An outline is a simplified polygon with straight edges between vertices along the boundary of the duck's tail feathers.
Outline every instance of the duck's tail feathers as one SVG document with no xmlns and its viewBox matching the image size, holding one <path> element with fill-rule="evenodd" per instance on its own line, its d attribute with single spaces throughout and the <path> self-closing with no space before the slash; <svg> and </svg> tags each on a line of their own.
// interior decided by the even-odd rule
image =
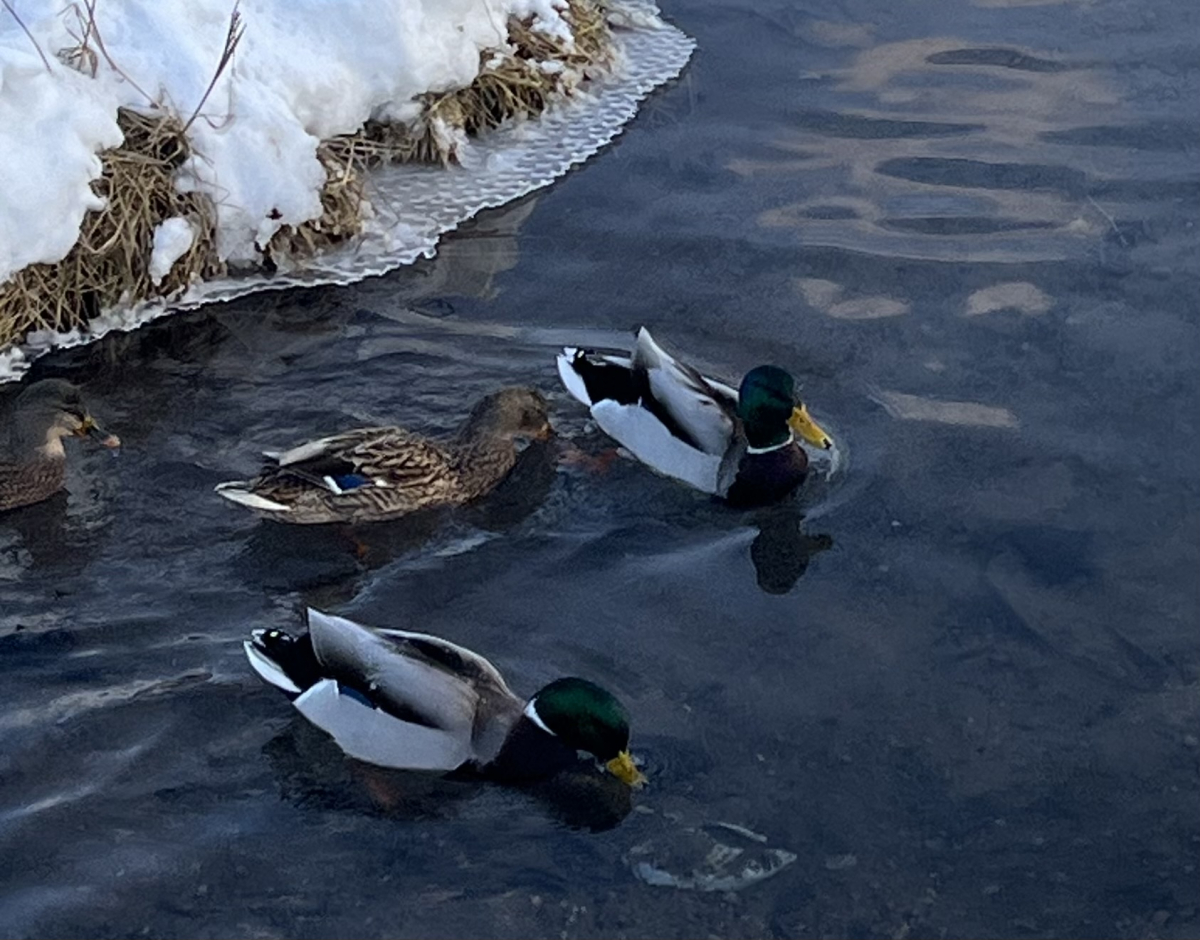
<svg viewBox="0 0 1200 940">
<path fill-rule="evenodd" d="M 253 492 L 250 481 L 227 481 L 216 486 L 214 490 L 217 494 L 230 501 L 255 511 L 272 513 L 291 512 L 291 507 L 273 500 L 268 499 Z"/>
<path fill-rule="evenodd" d="M 636 378 L 629 357 L 601 353 L 591 350 L 566 346 L 557 357 L 557 366 L 560 377 L 568 392 L 581 403 L 589 407 L 602 400 L 612 400 L 627 404 L 635 404 L 640 396 Z"/>
<path fill-rule="evenodd" d="M 290 695 L 298 695 L 321 679 L 321 669 L 308 634 L 296 638 L 276 629 L 252 631 L 251 638 L 244 642 L 244 650 L 253 669 L 266 681 Z"/>
<path fill-rule="evenodd" d="M 658 345 L 651 335 L 648 329 L 643 326 L 638 328 L 635 332 L 635 342 L 631 360 L 635 366 L 645 369 L 658 368 L 665 368 L 675 364 L 677 360 Z"/>
</svg>

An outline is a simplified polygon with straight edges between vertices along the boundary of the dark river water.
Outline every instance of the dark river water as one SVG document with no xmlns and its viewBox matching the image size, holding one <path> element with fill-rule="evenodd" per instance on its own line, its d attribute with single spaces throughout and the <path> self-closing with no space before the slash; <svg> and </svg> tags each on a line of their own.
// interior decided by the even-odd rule
<svg viewBox="0 0 1200 940">
<path fill-rule="evenodd" d="M 268 294 L 183 315 L 38 361 L 34 373 L 73 377 L 126 444 L 121 455 L 74 449 L 67 496 L 0 517 L 0 934 L 69 936 L 1194 937 L 1200 934 L 1200 437 L 1200 5 L 1184 0 L 779 3 L 766 0 L 670 0 L 666 13 L 700 43 L 684 78 L 654 96 L 617 144 L 545 192 L 468 224 L 428 263 L 359 285 Z M 349 532 L 287 529 L 258 522 L 211 494 L 214 483 L 253 471 L 257 451 L 371 421 L 448 429 L 484 391 L 528 383 L 550 395 L 561 435 L 586 452 L 605 448 L 555 378 L 551 354 L 563 341 L 625 345 L 637 323 L 708 369 L 732 377 L 767 360 L 794 371 L 814 412 L 843 446 L 836 473 L 812 480 L 793 505 L 748 515 L 720 507 L 625 460 L 601 468 L 531 449 L 505 490 L 483 507 Z M 530 791 L 375 772 L 350 763 L 248 669 L 240 644 L 252 627 L 296 628 L 304 605 L 447 636 L 492 658 L 522 694 L 561 674 L 584 674 L 619 693 L 634 714 L 634 749 L 653 782 L 630 801 L 611 779 L 582 774 Z"/>
</svg>

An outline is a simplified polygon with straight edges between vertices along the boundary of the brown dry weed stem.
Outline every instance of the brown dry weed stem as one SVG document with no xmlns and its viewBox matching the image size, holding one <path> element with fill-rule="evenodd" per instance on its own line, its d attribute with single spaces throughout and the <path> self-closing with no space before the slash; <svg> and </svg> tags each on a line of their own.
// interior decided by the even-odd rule
<svg viewBox="0 0 1200 940">
<path fill-rule="evenodd" d="M 230 20 L 222 52 L 216 69 L 206 89 L 192 114 L 182 127 L 185 134 L 198 117 L 221 76 L 230 64 L 244 33 L 245 26 L 238 8 L 239 3 L 235 2 L 230 16 Z"/>
<path fill-rule="evenodd" d="M 24 22 L 15 10 L 8 0 L 0 0 L 4 7 L 12 17 L 29 40 L 37 52 L 48 72 L 52 72 L 52 68 L 44 52 Z"/>
</svg>

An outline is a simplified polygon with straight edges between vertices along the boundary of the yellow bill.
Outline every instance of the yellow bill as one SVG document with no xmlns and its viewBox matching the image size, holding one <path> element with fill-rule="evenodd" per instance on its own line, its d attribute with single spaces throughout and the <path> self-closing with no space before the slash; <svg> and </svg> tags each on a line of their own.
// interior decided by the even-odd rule
<svg viewBox="0 0 1200 940">
<path fill-rule="evenodd" d="M 644 785 L 647 781 L 645 777 L 635 765 L 628 750 L 621 752 L 614 758 L 607 762 L 606 767 L 616 777 L 627 785 L 635 788 Z"/>
<path fill-rule="evenodd" d="M 832 439 L 810 416 L 804 404 L 795 406 L 788 422 L 790 427 L 807 442 L 825 449 L 830 449 L 833 445 Z"/>
</svg>

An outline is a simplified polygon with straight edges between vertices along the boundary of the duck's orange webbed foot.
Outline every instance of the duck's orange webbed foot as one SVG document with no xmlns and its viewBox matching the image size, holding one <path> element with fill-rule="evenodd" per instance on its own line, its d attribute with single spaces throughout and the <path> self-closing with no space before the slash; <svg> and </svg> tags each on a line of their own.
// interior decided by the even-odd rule
<svg viewBox="0 0 1200 940">
<path fill-rule="evenodd" d="M 566 466 L 578 467 L 587 472 L 599 475 L 607 473 L 619 456 L 619 449 L 614 447 L 606 449 L 596 454 L 587 453 L 573 444 L 564 442 L 559 459 L 559 463 Z"/>
<path fill-rule="evenodd" d="M 345 525 L 341 530 L 343 536 L 349 541 L 352 553 L 360 561 L 365 560 L 371 551 L 370 546 L 358 537 L 351 526 Z"/>
</svg>

